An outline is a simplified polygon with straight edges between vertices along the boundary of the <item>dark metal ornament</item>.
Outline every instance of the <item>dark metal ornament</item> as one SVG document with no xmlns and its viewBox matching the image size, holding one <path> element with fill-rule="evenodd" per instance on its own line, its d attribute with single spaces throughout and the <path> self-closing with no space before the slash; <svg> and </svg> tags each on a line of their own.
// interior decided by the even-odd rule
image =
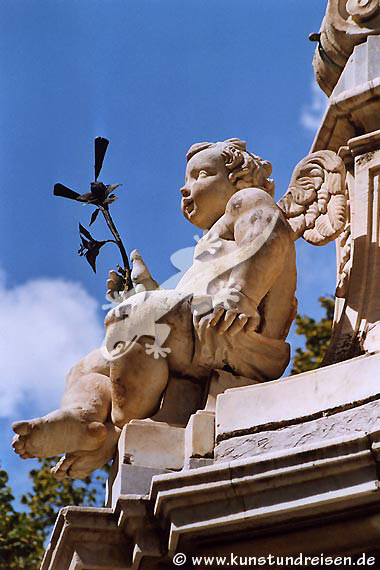
<svg viewBox="0 0 380 570">
<path fill-rule="evenodd" d="M 121 184 L 106 185 L 98 180 L 109 142 L 108 140 L 102 137 L 97 137 L 95 140 L 95 181 L 90 184 L 90 192 L 83 194 L 77 192 L 60 183 L 54 185 L 54 195 L 74 200 L 86 204 L 93 205 L 97 208 L 92 214 L 90 222 L 90 226 L 95 222 L 98 216 L 99 212 L 101 212 L 112 234 L 114 239 L 110 240 L 96 241 L 91 234 L 79 223 L 80 235 L 82 243 L 78 251 L 79 255 L 84 255 L 95 273 L 96 271 L 96 260 L 101 248 L 107 243 L 114 243 L 118 246 L 123 262 L 123 267 L 120 267 L 119 273 L 123 281 L 125 290 L 129 290 L 133 287 L 132 283 L 130 266 L 126 250 L 111 216 L 109 209 L 109 205 L 114 202 L 117 198 L 114 192 Z"/>
</svg>

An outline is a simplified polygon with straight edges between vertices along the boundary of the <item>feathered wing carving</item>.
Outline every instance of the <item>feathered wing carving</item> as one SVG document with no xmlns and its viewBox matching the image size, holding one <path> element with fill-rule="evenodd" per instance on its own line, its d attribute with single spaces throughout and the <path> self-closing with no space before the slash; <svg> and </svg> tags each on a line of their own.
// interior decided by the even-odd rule
<svg viewBox="0 0 380 570">
<path fill-rule="evenodd" d="M 302 236 L 308 243 L 315 245 L 323 245 L 335 239 L 343 230 L 347 221 L 346 170 L 342 160 L 334 151 L 325 150 L 310 154 L 298 163 L 293 172 L 289 187 L 283 198 L 277 203 L 284 213 L 294 233 L 294 240 Z"/>
</svg>

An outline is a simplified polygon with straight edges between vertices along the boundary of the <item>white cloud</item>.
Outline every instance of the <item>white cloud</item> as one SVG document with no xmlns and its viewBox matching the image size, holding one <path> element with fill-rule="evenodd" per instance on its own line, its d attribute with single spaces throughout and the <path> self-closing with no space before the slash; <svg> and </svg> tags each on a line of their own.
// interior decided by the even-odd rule
<svg viewBox="0 0 380 570">
<path fill-rule="evenodd" d="M 31 415 L 45 413 L 52 410 L 58 406 L 64 389 L 66 373 L 75 362 L 101 343 L 103 335 L 101 320 L 97 314 L 97 302 L 84 289 L 80 284 L 66 281 L 62 279 L 42 279 L 30 281 L 14 287 L 6 286 L 4 275 L 0 275 L 0 360 L 1 364 L 0 401 L 0 417 L 10 417 L 14 420 L 25 399 L 33 408 Z"/>
<path fill-rule="evenodd" d="M 328 100 L 326 96 L 314 80 L 311 83 L 311 102 L 303 107 L 301 114 L 300 121 L 301 125 L 307 130 L 315 132 L 319 127 L 325 111 L 327 104 Z"/>
</svg>

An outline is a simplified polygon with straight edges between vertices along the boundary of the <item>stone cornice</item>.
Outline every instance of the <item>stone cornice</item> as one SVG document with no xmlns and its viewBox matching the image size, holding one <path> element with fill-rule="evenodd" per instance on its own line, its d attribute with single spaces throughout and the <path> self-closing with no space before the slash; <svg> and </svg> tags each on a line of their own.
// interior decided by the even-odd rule
<svg viewBox="0 0 380 570">
<path fill-rule="evenodd" d="M 260 528 L 272 532 L 286 520 L 293 528 L 332 516 L 342 516 L 345 510 L 376 504 L 380 501 L 380 494 L 378 488 L 377 463 L 372 444 L 379 437 L 377 433 L 371 436 L 363 433 L 358 436 L 331 440 L 327 443 L 274 453 L 251 459 L 238 460 L 190 472 L 154 477 L 150 500 L 154 503 L 155 515 L 169 534 L 168 549 L 170 554 L 183 549 L 190 543 L 212 537 L 213 541 L 221 541 L 242 531 L 248 536 L 253 536 Z"/>
</svg>

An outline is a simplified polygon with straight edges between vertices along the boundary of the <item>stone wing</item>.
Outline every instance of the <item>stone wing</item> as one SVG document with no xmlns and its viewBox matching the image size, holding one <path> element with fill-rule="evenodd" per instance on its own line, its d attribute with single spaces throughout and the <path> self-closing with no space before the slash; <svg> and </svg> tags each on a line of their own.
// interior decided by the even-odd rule
<svg viewBox="0 0 380 570">
<path fill-rule="evenodd" d="M 288 190 L 277 204 L 284 213 L 294 233 L 294 240 L 302 236 L 308 243 L 315 245 L 323 245 L 335 239 L 344 229 L 347 218 L 346 173 L 344 164 L 340 157 L 333 151 L 326 150 L 312 153 L 299 162 L 293 172 Z"/>
</svg>

